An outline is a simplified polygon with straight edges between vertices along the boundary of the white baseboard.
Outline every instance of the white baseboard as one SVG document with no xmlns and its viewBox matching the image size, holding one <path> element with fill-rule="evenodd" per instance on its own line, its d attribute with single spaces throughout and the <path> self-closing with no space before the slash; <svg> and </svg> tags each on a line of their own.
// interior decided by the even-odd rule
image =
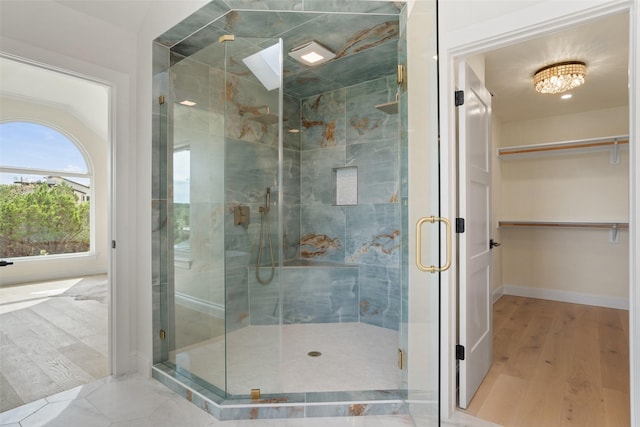
<svg viewBox="0 0 640 427">
<path fill-rule="evenodd" d="M 551 289 L 545 289 L 519 286 L 509 285 L 504 285 L 500 288 L 495 290 L 492 295 L 494 303 L 503 295 L 509 295 L 526 297 L 580 304 L 627 310 L 629 309 L 629 302 L 628 298 L 617 297 L 589 294 Z"/>
<path fill-rule="evenodd" d="M 175 303 L 207 315 L 218 318 L 225 319 L 225 310 L 223 306 L 193 297 L 189 295 L 178 292 L 175 293 Z"/>
</svg>

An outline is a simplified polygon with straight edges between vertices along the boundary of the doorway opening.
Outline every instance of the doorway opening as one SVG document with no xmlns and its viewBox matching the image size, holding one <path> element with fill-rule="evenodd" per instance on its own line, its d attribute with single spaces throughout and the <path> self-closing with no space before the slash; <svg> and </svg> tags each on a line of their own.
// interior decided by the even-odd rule
<svg viewBox="0 0 640 427">
<path fill-rule="evenodd" d="M 3 341 L 0 356 L 1 412 L 93 381 L 111 374 L 110 339 L 110 248 L 109 235 L 110 213 L 111 86 L 81 76 L 35 64 L 17 57 L 2 54 L 0 61 L 0 219 L 3 231 L 0 241 L 0 255 L 3 265 L 0 280 L 0 335 Z"/>
<path fill-rule="evenodd" d="M 628 207 L 629 203 L 629 100 L 628 96 L 629 18 L 628 13 L 617 13 L 510 46 L 489 51 L 467 59 L 479 68 L 492 95 L 493 195 L 492 237 L 502 245 L 492 251 L 493 295 L 493 366 L 468 407 L 468 413 L 506 425 L 522 425 L 523 418 L 540 421 L 550 395 L 562 404 L 553 408 L 557 417 L 596 419 L 598 425 L 629 424 L 629 275 Z M 538 94 L 533 91 L 533 72 L 569 52 L 585 61 L 590 72 L 584 87 L 574 90 L 570 99 Z M 601 41 L 597 49 L 582 50 L 583 43 L 592 47 L 591 36 Z M 575 342 L 569 355 L 561 351 L 562 343 Z M 516 68 L 524 71 L 522 78 L 507 78 Z M 608 340 L 583 340 L 593 332 L 593 337 L 607 336 Z M 536 410 L 526 407 L 525 400 L 536 402 Z M 603 140 L 613 144 L 584 147 Z M 541 380 L 552 371 L 554 382 Z M 608 85 L 619 74 L 617 84 Z M 595 272 L 595 258 L 601 268 Z M 560 423 L 560 418 L 545 423 Z M 594 95 L 603 90 L 607 96 Z M 494 397 L 503 404 L 490 401 Z"/>
</svg>

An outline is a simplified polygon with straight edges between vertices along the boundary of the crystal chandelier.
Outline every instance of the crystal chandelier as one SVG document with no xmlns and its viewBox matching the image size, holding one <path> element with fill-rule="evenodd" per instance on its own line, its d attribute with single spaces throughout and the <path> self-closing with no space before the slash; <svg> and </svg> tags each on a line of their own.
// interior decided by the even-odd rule
<svg viewBox="0 0 640 427">
<path fill-rule="evenodd" d="M 564 92 L 576 88 L 584 83 L 586 74 L 586 63 L 577 61 L 569 61 L 554 64 L 544 67 L 537 71 L 534 75 L 534 86 L 536 91 L 542 93 L 548 93 L 555 94 Z"/>
</svg>

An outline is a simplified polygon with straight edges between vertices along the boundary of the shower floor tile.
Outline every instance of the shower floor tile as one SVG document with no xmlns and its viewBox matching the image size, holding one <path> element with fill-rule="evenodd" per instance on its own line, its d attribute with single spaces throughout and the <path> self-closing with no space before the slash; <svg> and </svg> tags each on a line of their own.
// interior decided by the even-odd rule
<svg viewBox="0 0 640 427">
<path fill-rule="evenodd" d="M 362 323 L 341 323 L 337 324 L 302 324 L 286 325 L 281 328 L 277 326 L 251 326 L 229 333 L 226 341 L 221 337 L 183 348 L 171 355 L 174 363 L 220 388 L 224 389 L 225 343 L 227 350 L 227 371 L 228 391 L 233 394 L 248 394 L 252 388 L 260 388 L 262 393 L 319 392 L 399 389 L 401 385 L 401 372 L 397 366 L 397 350 L 399 346 L 399 332 Z M 310 352 L 320 352 L 318 357 L 309 356 Z"/>
</svg>

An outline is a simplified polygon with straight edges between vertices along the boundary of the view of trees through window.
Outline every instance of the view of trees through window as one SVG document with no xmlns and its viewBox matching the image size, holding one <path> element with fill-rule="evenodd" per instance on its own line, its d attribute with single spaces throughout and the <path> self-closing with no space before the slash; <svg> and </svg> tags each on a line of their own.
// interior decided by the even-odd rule
<svg viewBox="0 0 640 427">
<path fill-rule="evenodd" d="M 88 252 L 91 246 L 90 217 L 90 175 L 83 155 L 76 144 L 63 134 L 47 126 L 26 122 L 0 123 L 0 257 L 5 258 Z"/>
</svg>

